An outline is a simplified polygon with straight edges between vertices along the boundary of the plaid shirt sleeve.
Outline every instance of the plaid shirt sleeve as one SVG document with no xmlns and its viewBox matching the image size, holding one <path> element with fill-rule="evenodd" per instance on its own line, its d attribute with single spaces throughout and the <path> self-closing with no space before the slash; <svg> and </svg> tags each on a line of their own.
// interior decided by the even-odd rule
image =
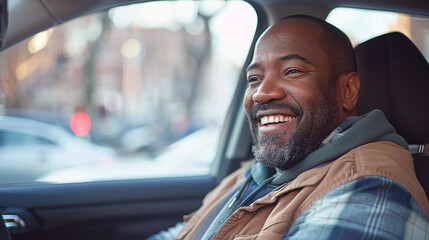
<svg viewBox="0 0 429 240">
<path fill-rule="evenodd" d="M 302 239 L 392 239 L 429 239 L 429 221 L 423 210 L 412 195 L 399 184 L 392 180 L 380 177 L 365 177 L 342 185 L 331 191 L 318 200 L 297 219 L 284 238 L 289 240 Z"/>
</svg>

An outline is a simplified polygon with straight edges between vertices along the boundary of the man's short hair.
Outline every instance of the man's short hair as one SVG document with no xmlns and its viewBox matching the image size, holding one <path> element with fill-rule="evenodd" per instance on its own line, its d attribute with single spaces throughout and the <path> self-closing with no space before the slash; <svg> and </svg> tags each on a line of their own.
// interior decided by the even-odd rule
<svg viewBox="0 0 429 240">
<path fill-rule="evenodd" d="M 292 15 L 281 19 L 280 21 L 291 19 L 300 19 L 310 21 L 316 23 L 321 27 L 323 32 L 319 40 L 319 44 L 323 51 L 327 54 L 329 63 L 329 67 L 330 81 L 332 85 L 335 81 L 339 75 L 346 73 L 353 72 L 357 72 L 355 56 L 353 47 L 349 39 L 346 34 L 336 27 L 325 21 L 315 17 L 306 15 Z"/>
</svg>

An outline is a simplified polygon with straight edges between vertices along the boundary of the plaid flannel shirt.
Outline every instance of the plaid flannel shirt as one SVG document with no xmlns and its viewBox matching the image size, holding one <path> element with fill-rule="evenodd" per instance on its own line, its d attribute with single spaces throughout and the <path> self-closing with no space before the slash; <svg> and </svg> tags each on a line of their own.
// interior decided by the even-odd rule
<svg viewBox="0 0 429 240">
<path fill-rule="evenodd" d="M 386 239 L 390 240 L 399 239 L 429 239 L 429 223 L 428 218 L 413 196 L 398 183 L 390 179 L 379 177 L 365 177 L 342 185 L 329 192 L 318 200 L 297 219 L 284 238 L 289 240 L 296 239 Z"/>
</svg>

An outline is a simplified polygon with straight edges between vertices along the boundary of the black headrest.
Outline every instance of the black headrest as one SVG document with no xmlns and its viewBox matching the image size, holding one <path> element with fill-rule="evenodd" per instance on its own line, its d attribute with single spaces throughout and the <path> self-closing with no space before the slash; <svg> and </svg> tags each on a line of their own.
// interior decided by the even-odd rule
<svg viewBox="0 0 429 240">
<path fill-rule="evenodd" d="M 404 137 L 409 144 L 422 144 L 429 143 L 429 64 L 417 48 L 407 37 L 400 33 L 394 32 L 377 37 L 360 44 L 355 49 L 358 73 L 361 80 L 358 105 L 358 113 L 363 114 L 375 109 L 379 109 L 383 111 L 390 123 L 394 126 L 398 133 Z"/>
</svg>

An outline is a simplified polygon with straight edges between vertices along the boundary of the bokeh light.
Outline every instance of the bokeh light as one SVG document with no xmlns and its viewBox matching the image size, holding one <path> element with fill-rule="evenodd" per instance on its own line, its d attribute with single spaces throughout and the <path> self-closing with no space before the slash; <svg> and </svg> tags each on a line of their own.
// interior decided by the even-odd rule
<svg viewBox="0 0 429 240">
<path fill-rule="evenodd" d="M 52 34 L 53 30 L 52 28 L 51 28 L 47 30 L 39 33 L 37 34 L 33 37 L 31 39 L 28 43 L 28 49 L 29 53 L 33 54 L 41 50 L 47 46 L 49 39 Z"/>
<path fill-rule="evenodd" d="M 121 48 L 121 52 L 124 57 L 131 58 L 136 56 L 140 53 L 141 47 L 141 46 L 140 42 L 136 39 L 128 39 L 122 44 Z"/>
<path fill-rule="evenodd" d="M 73 114 L 71 118 L 70 119 L 70 127 L 74 134 L 80 137 L 84 137 L 84 136 L 88 135 L 89 132 L 91 128 L 91 120 L 89 116 L 84 112 L 79 112 L 74 114 Z"/>
</svg>

